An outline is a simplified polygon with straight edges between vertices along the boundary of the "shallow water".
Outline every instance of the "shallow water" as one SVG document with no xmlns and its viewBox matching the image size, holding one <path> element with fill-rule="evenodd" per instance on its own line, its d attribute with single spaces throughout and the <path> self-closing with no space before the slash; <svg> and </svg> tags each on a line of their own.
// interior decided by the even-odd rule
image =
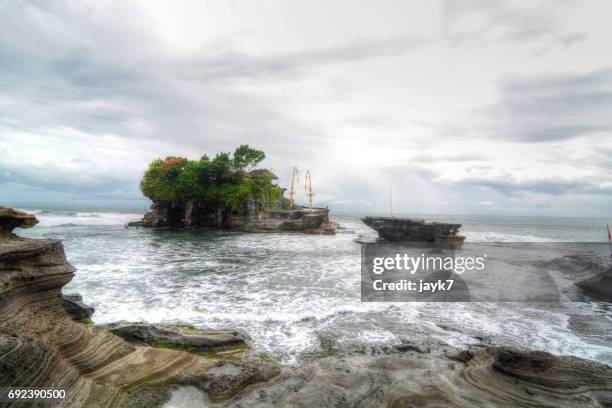
<svg viewBox="0 0 612 408">
<path fill-rule="evenodd" d="M 473 335 L 490 337 L 494 343 L 514 345 L 589 358 L 612 364 L 612 347 L 601 334 L 612 330 L 612 312 L 606 303 L 565 303 L 553 305 L 537 305 L 521 303 L 361 303 L 360 298 L 360 246 L 355 240 L 374 240 L 377 235 L 354 215 L 332 215 L 344 228 L 335 237 L 292 234 L 251 234 L 123 228 L 126 222 L 139 219 L 141 214 L 110 212 L 34 210 L 41 223 L 36 228 L 21 231 L 22 236 L 63 238 L 68 259 L 78 270 L 74 279 L 65 289 L 66 293 L 77 292 L 96 308 L 95 323 L 105 323 L 123 319 L 153 322 L 185 322 L 204 327 L 241 329 L 248 333 L 257 349 L 280 356 L 286 364 L 297 364 L 303 353 L 320 350 L 322 341 L 340 344 L 394 344 L 402 337 L 429 336 L 460 347 L 477 342 Z M 604 220 L 589 219 L 515 217 L 435 216 L 436 221 L 460 221 L 468 241 L 602 241 L 606 239 Z M 588 322 L 587 329 L 572 333 L 570 321 Z"/>
</svg>

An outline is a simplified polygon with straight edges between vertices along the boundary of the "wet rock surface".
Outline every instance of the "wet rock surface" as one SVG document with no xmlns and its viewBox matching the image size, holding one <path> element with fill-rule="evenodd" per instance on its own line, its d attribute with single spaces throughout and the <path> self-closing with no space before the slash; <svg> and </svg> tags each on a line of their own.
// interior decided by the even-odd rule
<svg viewBox="0 0 612 408">
<path fill-rule="evenodd" d="M 130 322 L 122 321 L 102 326 L 104 328 L 127 341 L 137 344 L 143 345 L 158 346 L 181 349 L 185 349 L 195 352 L 206 353 L 231 349 L 246 348 L 245 336 L 236 331 L 226 330 L 205 330 L 189 325 L 173 325 L 149 324 L 141 322 Z"/>
<path fill-rule="evenodd" d="M 62 305 L 70 317 L 75 321 L 82 322 L 91 319 L 95 311 L 93 307 L 83 303 L 83 299 L 81 295 L 77 294 L 60 294 L 60 301 Z"/>
<path fill-rule="evenodd" d="M 343 350 L 332 356 L 314 359 L 297 368 L 285 368 L 280 376 L 262 386 L 256 387 L 231 401 L 229 407 L 266 407 L 270 406 L 293 407 L 477 407 L 519 406 L 532 407 L 585 407 L 608 406 L 612 398 L 612 368 L 579 358 L 554 356 L 543 352 L 535 352 L 504 347 L 476 347 L 463 351 L 441 344 L 429 349 L 422 345 L 414 344 L 408 348 L 384 347 L 367 347 Z"/>
<path fill-rule="evenodd" d="M 461 248 L 466 237 L 457 234 L 462 224 L 439 223 L 435 222 L 431 223 L 427 223 L 421 219 L 402 218 L 390 217 L 373 217 L 369 216 L 361 219 L 364 223 L 379 233 L 380 238 L 388 241 L 426 244 L 430 244 L 437 247 L 448 248 Z"/>
</svg>

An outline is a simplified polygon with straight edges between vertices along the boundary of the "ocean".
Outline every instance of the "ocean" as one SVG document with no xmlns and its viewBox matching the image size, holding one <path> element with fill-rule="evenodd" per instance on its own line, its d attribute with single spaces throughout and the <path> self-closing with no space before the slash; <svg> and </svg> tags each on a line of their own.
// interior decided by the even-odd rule
<svg viewBox="0 0 612 408">
<path fill-rule="evenodd" d="M 303 356 L 330 346 L 359 345 L 393 345 L 402 339 L 427 338 L 464 348 L 480 341 L 547 351 L 558 355 L 572 355 L 612 364 L 612 304 L 602 302 L 564 302 L 551 304 L 506 302 L 441 303 L 369 303 L 360 301 L 360 241 L 375 241 L 377 234 L 362 223 L 358 214 L 332 214 L 331 218 L 344 227 L 334 236 L 287 234 L 248 234 L 218 231 L 157 230 L 124 227 L 127 222 L 139 220 L 143 214 L 127 211 L 26 209 L 41 221 L 35 228 L 19 231 L 19 235 L 37 238 L 59 238 L 63 240 L 68 261 L 77 268 L 75 279 L 64 288 L 64 293 L 78 293 L 96 309 L 94 323 L 108 323 L 120 320 L 156 322 L 186 322 L 200 327 L 238 329 L 247 333 L 255 349 L 277 356 L 284 364 L 299 365 Z M 427 220 L 460 222 L 467 242 L 602 242 L 607 240 L 605 219 L 447 215 L 416 215 Z"/>
</svg>

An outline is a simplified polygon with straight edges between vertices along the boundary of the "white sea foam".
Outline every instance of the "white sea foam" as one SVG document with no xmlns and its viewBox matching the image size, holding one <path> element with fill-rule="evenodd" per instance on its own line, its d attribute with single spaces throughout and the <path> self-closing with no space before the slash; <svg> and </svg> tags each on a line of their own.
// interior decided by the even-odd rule
<svg viewBox="0 0 612 408">
<path fill-rule="evenodd" d="M 491 231 L 466 231 L 461 233 L 466 237 L 466 241 L 473 242 L 555 242 L 555 239 L 533 235 L 525 235 L 495 232 Z"/>
<path fill-rule="evenodd" d="M 52 227 L 63 226 L 68 227 L 90 225 L 124 225 L 131 221 L 136 221 L 142 218 L 142 213 L 106 212 L 73 211 L 65 210 L 46 210 L 36 209 L 34 210 L 26 209 L 21 210 L 34 214 L 39 221 L 38 227 Z"/>
<path fill-rule="evenodd" d="M 417 334 L 430 336 L 459 348 L 477 342 L 476 336 L 490 336 L 496 344 L 507 344 L 612 362 L 612 348 L 591 344 L 568 328 L 567 319 L 572 310 L 549 310 L 535 309 L 526 304 L 482 303 L 364 303 L 360 301 L 360 246 L 353 241 L 359 234 L 370 236 L 372 232 L 354 217 L 345 221 L 356 234 L 339 234 L 335 236 L 315 236 L 271 234 L 261 235 L 183 231 L 157 231 L 122 227 L 127 222 L 139 219 L 140 214 L 75 211 L 65 212 L 39 211 L 41 226 L 23 231 L 25 235 L 63 237 L 68 259 L 79 271 L 64 291 L 81 293 L 86 301 L 97 308 L 93 318 L 98 324 L 120 320 L 158 322 L 184 322 L 203 327 L 241 329 L 248 333 L 256 349 L 278 355 L 286 364 L 299 364 L 301 353 L 321 350 L 323 338 L 340 344 L 393 344 Z M 481 222 L 478 227 L 482 232 L 466 229 L 467 240 L 507 242 L 543 242 L 556 240 L 556 235 L 547 234 L 544 228 L 525 235 L 515 224 L 505 229 L 498 224 L 489 229 Z"/>
<path fill-rule="evenodd" d="M 170 398 L 163 406 L 163 408 L 190 408 L 197 407 L 204 408 L 212 406 L 209 398 L 204 392 L 193 386 L 179 388 L 173 391 Z"/>
</svg>

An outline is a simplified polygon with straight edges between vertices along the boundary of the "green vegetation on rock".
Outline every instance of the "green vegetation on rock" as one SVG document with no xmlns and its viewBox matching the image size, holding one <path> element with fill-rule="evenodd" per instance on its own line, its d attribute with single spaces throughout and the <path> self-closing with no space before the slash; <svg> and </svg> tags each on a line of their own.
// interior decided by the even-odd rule
<svg viewBox="0 0 612 408">
<path fill-rule="evenodd" d="M 229 344 L 216 346 L 200 347 L 180 342 L 176 342 L 161 340 L 154 340 L 148 343 L 151 347 L 177 350 L 210 357 L 223 354 L 224 353 L 240 352 L 246 350 L 247 346 L 243 343 Z"/>
<path fill-rule="evenodd" d="M 199 354 L 202 350 L 194 346 L 160 340 L 156 340 L 150 343 L 151 346 L 157 348 L 163 348 L 172 349 L 176 350 L 183 351 L 195 354 Z"/>
<path fill-rule="evenodd" d="M 263 169 L 253 170 L 265 157 L 265 152 L 241 144 L 231 157 L 229 153 L 219 153 L 211 160 L 205 155 L 199 160 L 191 160 L 181 157 L 169 156 L 164 159 L 157 159 L 150 164 L 141 181 L 140 186 L 142 193 L 153 201 L 170 202 L 193 200 L 212 206 L 224 207 L 233 210 L 239 210 L 245 202 L 251 200 L 260 208 L 269 208 L 282 196 L 283 190 L 272 182 L 277 178 L 271 171 Z"/>
<path fill-rule="evenodd" d="M 336 355 L 339 351 L 339 350 L 333 347 L 327 347 L 320 352 L 320 356 L 324 358 L 326 357 L 330 357 Z"/>
<path fill-rule="evenodd" d="M 258 354 L 258 355 L 260 359 L 267 362 L 278 363 L 279 361 L 279 359 L 275 356 L 271 354 L 264 352 L 262 352 Z"/>
</svg>

